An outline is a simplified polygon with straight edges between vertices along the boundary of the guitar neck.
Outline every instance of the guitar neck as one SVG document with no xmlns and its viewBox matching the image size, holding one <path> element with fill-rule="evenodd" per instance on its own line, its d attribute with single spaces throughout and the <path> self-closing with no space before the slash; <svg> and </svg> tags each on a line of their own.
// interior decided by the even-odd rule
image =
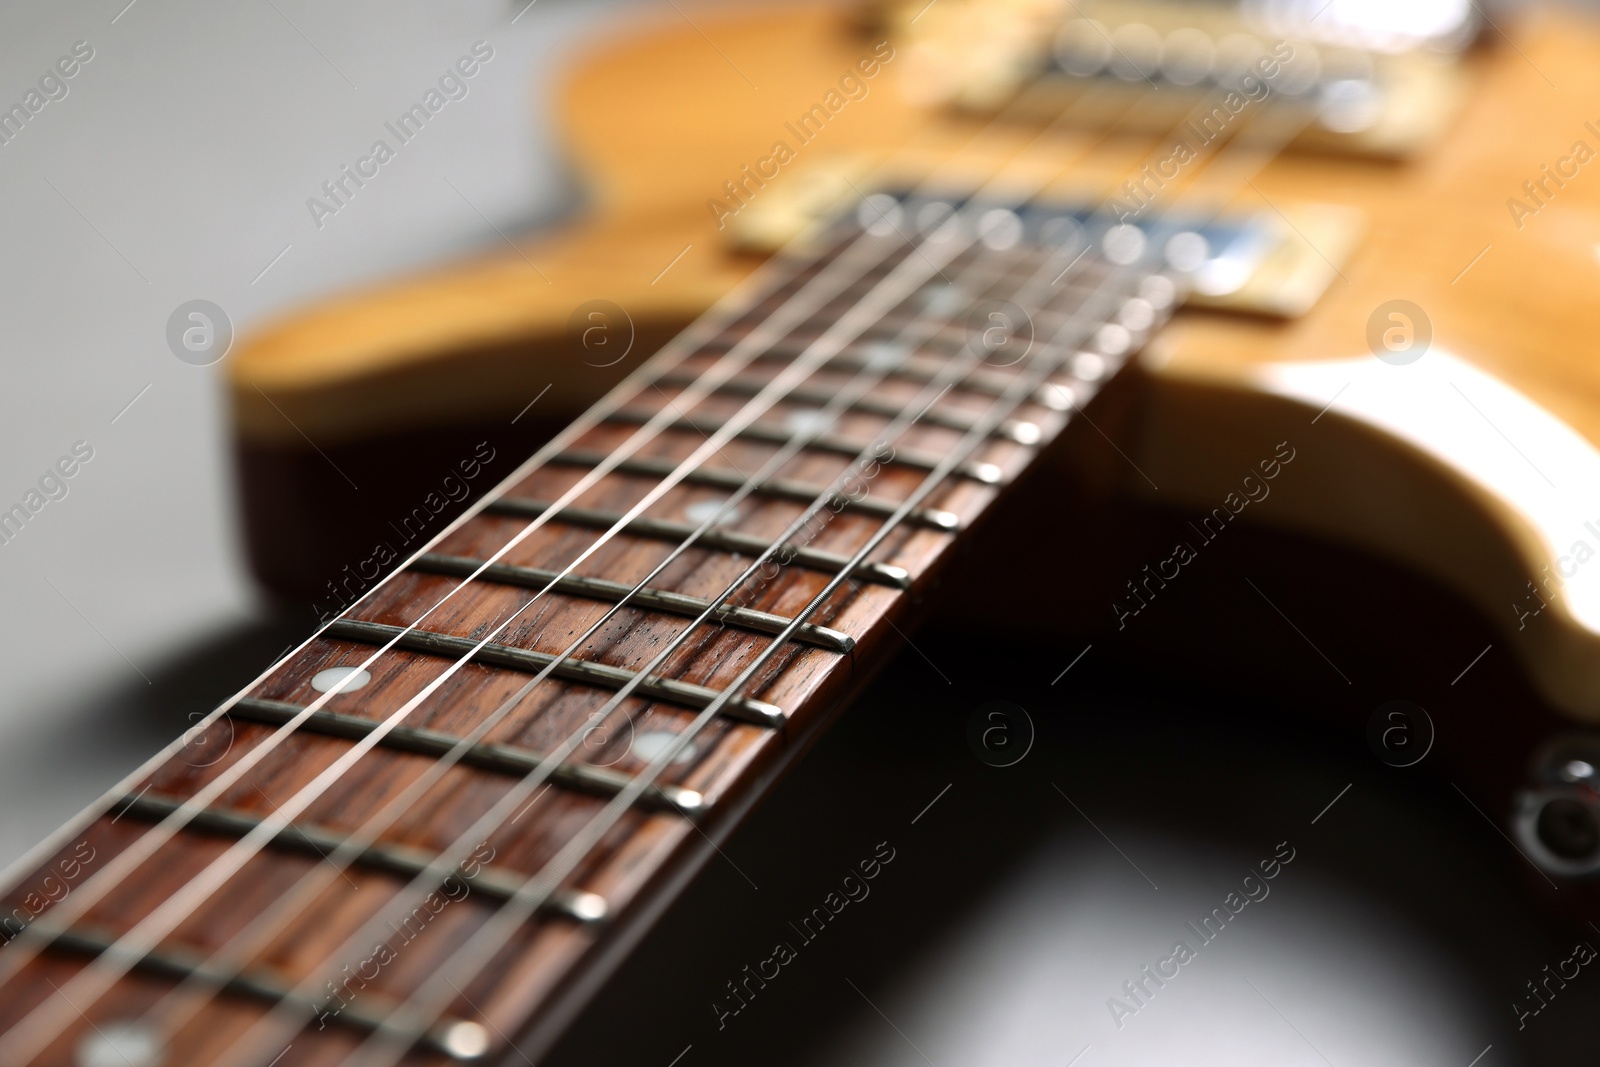
<svg viewBox="0 0 1600 1067">
<path fill-rule="evenodd" d="M 767 268 L 342 614 L 56 838 L 15 878 L 5 899 L 0 1043 L 54 1063 L 118 1026 L 154 1042 L 174 1063 L 269 1063 L 292 1044 L 295 1063 L 470 1061 L 494 1056 L 512 1034 L 526 1053 L 542 1047 L 731 829 L 882 661 L 955 548 L 1168 312 L 1178 292 L 1152 254 L 1113 266 L 1079 214 L 989 206 L 950 204 L 905 198 L 835 227 Z"/>
</svg>

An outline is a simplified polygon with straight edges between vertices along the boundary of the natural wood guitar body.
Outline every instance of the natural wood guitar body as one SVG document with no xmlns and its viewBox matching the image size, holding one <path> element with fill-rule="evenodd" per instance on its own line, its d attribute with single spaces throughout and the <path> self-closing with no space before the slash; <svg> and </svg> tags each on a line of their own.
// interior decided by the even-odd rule
<svg viewBox="0 0 1600 1067">
<path fill-rule="evenodd" d="M 1472 89 L 1455 126 L 1435 150 L 1405 164 L 1304 154 L 1280 156 L 1252 179 L 1236 206 L 1268 212 L 1308 199 L 1357 207 L 1368 219 L 1364 241 L 1315 309 L 1293 322 L 1202 312 L 1180 315 L 1144 358 L 1136 427 L 1119 443 L 1150 480 L 1127 468 L 1128 487 L 1184 507 L 1215 508 L 1275 442 L 1292 438 L 1303 457 L 1257 515 L 1382 550 L 1462 589 L 1505 630 L 1544 692 L 1568 713 L 1600 718 L 1600 620 L 1584 609 L 1600 579 L 1572 561 L 1573 541 L 1600 539 L 1500 490 L 1448 441 L 1429 448 L 1433 423 L 1469 421 L 1530 482 L 1600 521 L 1600 495 L 1591 483 L 1562 483 L 1554 468 L 1581 472 L 1600 435 L 1600 366 L 1587 349 L 1598 328 L 1594 286 L 1600 267 L 1600 179 L 1577 157 L 1600 149 L 1600 32 L 1578 17 L 1545 11 L 1502 26 L 1512 39 L 1468 58 Z M 256 334 L 229 361 L 256 569 L 277 589 L 313 596 L 364 548 L 363 533 L 316 556 L 305 524 L 336 533 L 378 513 L 404 515 L 416 501 L 354 492 L 306 445 L 306 436 L 347 465 L 370 455 L 418 454 L 493 433 L 517 445 L 577 412 L 638 359 L 742 278 L 760 258 L 730 252 L 707 203 L 784 138 L 786 117 L 803 114 L 874 45 L 838 10 L 808 7 L 776 14 L 694 14 L 725 59 L 682 20 L 653 27 L 579 65 L 559 106 L 568 149 L 593 190 L 584 212 L 564 229 L 473 260 L 321 305 Z M 983 120 L 930 117 L 897 93 L 897 56 L 797 156 L 792 168 L 844 153 L 885 155 L 914 138 L 927 160 L 966 141 Z M 1410 441 L 1367 411 L 1370 401 L 1447 351 L 1577 432 L 1547 447 L 1500 423 L 1476 384 L 1441 375 L 1434 389 L 1418 392 Z M 1086 155 L 1070 181 L 1099 196 L 1143 157 L 1151 141 L 1083 132 L 1057 136 L 1052 152 Z M 1415 364 L 1394 367 L 1373 358 L 1367 328 L 1381 305 L 1402 298 L 1421 308 L 1431 324 L 1432 351 Z M 631 321 L 633 351 L 619 365 L 585 347 L 575 311 L 594 300 L 612 301 Z M 1285 385 L 1282 367 L 1353 359 L 1348 384 Z M 1038 129 L 1019 125 L 1009 148 L 1022 146 Z M 509 422 L 549 385 L 518 430 Z M 989 138 L 993 159 L 1006 157 L 1007 145 Z M 981 175 L 992 158 L 967 161 Z"/>
</svg>

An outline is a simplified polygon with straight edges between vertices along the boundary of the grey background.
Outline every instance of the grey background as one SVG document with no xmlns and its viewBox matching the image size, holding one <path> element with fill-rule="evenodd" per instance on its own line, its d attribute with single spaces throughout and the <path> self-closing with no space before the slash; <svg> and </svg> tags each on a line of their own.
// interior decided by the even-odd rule
<svg viewBox="0 0 1600 1067">
<path fill-rule="evenodd" d="M 632 11 L 677 18 L 667 3 L 511 4 L 501 0 L 396 4 L 250 0 L 234 5 L 113 0 L 81 5 L 10 4 L 0 11 L 0 99 L 7 108 L 80 39 L 95 55 L 0 155 L 0 507 L 10 507 L 79 439 L 96 450 L 61 500 L 49 503 L 0 554 L 0 864 L 9 863 L 181 730 L 199 691 L 215 690 L 221 660 L 266 662 L 295 632 L 273 627 L 243 567 L 219 366 L 193 367 L 175 358 L 164 342 L 167 317 L 179 304 L 201 297 L 224 307 L 241 333 L 300 301 L 499 240 L 484 218 L 511 233 L 559 210 L 572 200 L 544 106 L 578 42 L 603 40 Z M 463 99 L 451 102 L 347 207 L 317 228 L 305 203 L 479 39 L 495 48 Z"/>
</svg>

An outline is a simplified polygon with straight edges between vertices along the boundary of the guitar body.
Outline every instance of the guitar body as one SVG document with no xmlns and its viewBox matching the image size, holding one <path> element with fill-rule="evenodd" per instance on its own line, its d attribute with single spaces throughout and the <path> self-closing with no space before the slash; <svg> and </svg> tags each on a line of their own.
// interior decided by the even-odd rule
<svg viewBox="0 0 1600 1067">
<path fill-rule="evenodd" d="M 1577 339 L 1595 336 L 1596 305 L 1584 298 L 1600 269 L 1600 189 L 1574 157 L 1578 141 L 1600 150 L 1582 103 L 1600 93 L 1600 34 L 1588 19 L 1542 11 L 1507 27 L 1515 44 L 1468 57 L 1472 93 L 1446 138 L 1423 159 L 1387 163 L 1325 155 L 1285 155 L 1270 161 L 1234 201 L 1241 210 L 1288 211 L 1305 202 L 1332 202 L 1360 211 L 1365 226 L 1338 278 L 1308 313 L 1290 320 L 1194 312 L 1173 323 L 1143 360 L 1137 414 L 1119 443 L 1148 478 L 1125 469 L 1127 488 L 1202 511 L 1218 506 L 1272 438 L 1315 441 L 1261 517 L 1383 552 L 1456 587 L 1503 627 L 1549 699 L 1574 716 L 1600 715 L 1600 619 L 1587 586 L 1552 596 L 1548 575 L 1571 569 L 1569 546 L 1585 537 L 1600 552 L 1600 537 L 1504 488 L 1506 479 L 1548 490 L 1555 466 L 1588 472 L 1600 434 L 1600 366 Z M 229 362 L 252 563 L 270 589 L 317 602 L 438 480 L 419 472 L 394 485 L 392 458 L 414 458 L 421 470 L 489 440 L 500 455 L 514 457 L 567 421 L 751 270 L 761 257 L 731 250 L 711 201 L 737 205 L 723 187 L 791 135 L 773 115 L 801 115 L 866 53 L 858 26 L 833 8 L 717 16 L 715 39 L 732 63 L 719 60 L 698 31 L 680 21 L 650 28 L 579 66 L 559 104 L 569 152 L 592 192 L 582 213 L 559 232 L 302 312 L 248 339 Z M 927 114 L 903 101 L 893 59 L 798 157 L 883 156 L 915 138 L 920 159 L 946 160 L 983 122 L 950 120 L 930 135 Z M 1410 435 L 1362 403 L 1444 360 L 1394 366 L 1374 359 L 1368 324 L 1397 328 L 1379 309 L 1405 299 L 1427 319 L 1399 326 L 1494 379 L 1454 385 L 1450 366 L 1407 405 Z M 1483 456 L 1455 441 L 1436 441 L 1427 424 L 1490 406 L 1497 386 L 1532 403 L 1576 436 L 1534 418 L 1534 430 L 1555 441 L 1508 441 L 1496 415 L 1480 411 L 1479 435 L 1515 468 L 1497 480 L 1477 467 Z M 1084 158 L 1070 180 L 1097 200 L 1145 155 L 1148 139 L 1063 133 L 1058 150 Z M 1025 124 L 965 162 L 978 175 L 1023 148 L 1038 128 Z M 1536 631 L 1530 633 L 1530 579 L 1545 593 Z M 307 438 L 360 485 L 371 474 L 370 492 L 354 492 Z M 1559 189 L 1539 165 L 1567 160 Z M 762 72 L 757 93 L 733 69 Z"/>
</svg>

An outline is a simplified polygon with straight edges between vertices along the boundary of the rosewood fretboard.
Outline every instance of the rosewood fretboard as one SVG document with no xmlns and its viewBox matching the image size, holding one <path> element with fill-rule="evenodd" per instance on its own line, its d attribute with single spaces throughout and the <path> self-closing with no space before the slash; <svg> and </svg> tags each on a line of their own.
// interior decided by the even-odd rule
<svg viewBox="0 0 1600 1067">
<path fill-rule="evenodd" d="M 409 562 L 27 862 L 4 896 L 0 1023 L 8 1062 L 71 1063 L 94 1043 L 148 1041 L 158 1064 L 334 1064 L 398 1043 L 414 1063 L 496 1058 L 510 1034 L 533 1055 L 782 769 L 886 654 L 892 629 L 953 547 L 1172 307 L 1176 288 L 1149 258 L 1113 267 L 1099 253 L 1100 235 L 1065 213 L 967 203 L 939 241 L 922 234 L 950 209 L 906 198 L 867 234 L 848 220 L 782 261 L 648 366 Z M 784 447 L 796 452 L 642 588 L 634 588 Z M 443 977 L 455 989 L 438 1018 L 397 1010 Z M 463 959 L 461 950 L 506 913 L 517 920 L 491 953 Z M 810 359 L 817 363 L 772 404 L 751 408 L 763 390 Z M 697 718 L 706 721 L 653 781 L 639 778 Z M 814 513 L 751 579 L 728 587 L 810 509 Z M 604 831 L 569 870 L 550 866 L 599 824 Z M 665 425 L 620 461 L 617 449 L 658 416 Z M 470 828 L 511 797 L 515 808 L 480 837 Z M 727 439 L 691 471 L 680 464 L 717 433 Z M 669 476 L 680 480 L 636 516 L 625 515 Z M 601 725 L 592 716 L 626 687 L 632 691 Z M 438 779 L 397 812 L 394 800 L 432 775 Z M 620 796 L 630 801 L 612 823 L 594 823 Z M 687 633 L 648 679 L 637 672 Z M 340 691 L 338 676 L 379 654 Z M 499 709 L 502 717 L 477 741 L 468 737 Z M 585 477 L 593 486 L 555 507 Z M 836 419 L 817 413 L 846 396 Z M 507 706 L 542 671 L 549 677 Z"/>
</svg>

